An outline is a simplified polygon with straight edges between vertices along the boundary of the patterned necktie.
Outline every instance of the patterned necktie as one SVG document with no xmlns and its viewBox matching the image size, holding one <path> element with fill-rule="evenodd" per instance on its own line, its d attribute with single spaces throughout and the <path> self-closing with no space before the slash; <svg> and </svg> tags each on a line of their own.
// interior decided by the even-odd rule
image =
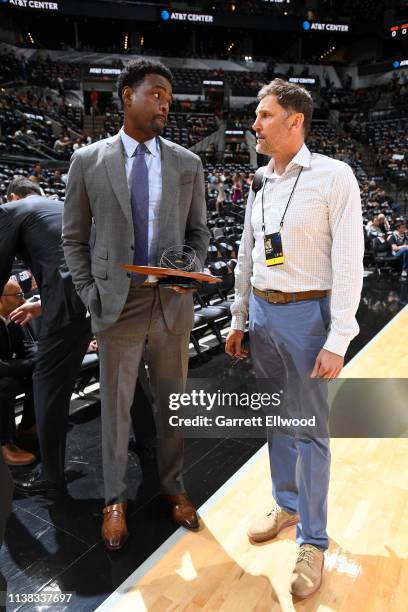
<svg viewBox="0 0 408 612">
<path fill-rule="evenodd" d="M 141 143 L 137 147 L 133 156 L 134 158 L 130 181 L 130 190 L 135 241 L 133 265 L 148 265 L 148 227 L 149 205 L 149 190 L 148 171 L 145 156 L 149 151 L 145 144 Z M 136 286 L 140 286 L 147 277 L 146 275 L 132 273 L 132 285 Z"/>
</svg>

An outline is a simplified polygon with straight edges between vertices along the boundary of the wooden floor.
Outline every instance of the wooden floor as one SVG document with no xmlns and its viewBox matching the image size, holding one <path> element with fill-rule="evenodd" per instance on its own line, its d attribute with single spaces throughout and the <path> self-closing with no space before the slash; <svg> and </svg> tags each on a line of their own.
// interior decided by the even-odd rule
<svg viewBox="0 0 408 612">
<path fill-rule="evenodd" d="M 100 608 L 121 611 L 213 611 L 232 612 L 288 610 L 363 612 L 408 611 L 408 441 L 404 439 L 334 439 L 331 444 L 332 456 L 328 531 L 332 542 L 326 554 L 324 582 L 321 589 L 307 601 L 295 601 L 289 593 L 289 581 L 296 557 L 295 528 L 286 529 L 275 541 L 261 545 L 251 545 L 246 538 L 246 526 L 251 517 L 270 508 L 270 477 L 266 447 L 260 450 L 232 483 L 225 484 L 222 496 L 206 504 L 209 508 L 202 514 L 206 527 L 196 534 L 180 532 L 168 551 L 158 551 L 157 557 L 138 571 Z M 407 307 L 346 368 L 343 375 L 358 377 L 381 376 L 406 377 L 408 369 L 408 309 Z"/>
<path fill-rule="evenodd" d="M 405 307 L 346 367 L 343 371 L 343 376 L 350 378 L 408 378 L 408 307 Z"/>
</svg>

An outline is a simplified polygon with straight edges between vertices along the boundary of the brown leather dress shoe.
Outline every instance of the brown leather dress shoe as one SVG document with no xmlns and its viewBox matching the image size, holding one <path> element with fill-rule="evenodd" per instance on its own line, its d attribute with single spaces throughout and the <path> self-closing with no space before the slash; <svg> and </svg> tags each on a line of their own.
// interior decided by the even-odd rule
<svg viewBox="0 0 408 612">
<path fill-rule="evenodd" d="M 8 442 L 2 446 L 2 453 L 4 461 L 7 465 L 12 466 L 24 466 L 32 464 L 36 461 L 36 456 L 33 454 L 18 447 L 12 442 Z"/>
<path fill-rule="evenodd" d="M 163 494 L 164 499 L 171 505 L 173 520 L 178 524 L 190 530 L 195 531 L 199 529 L 200 525 L 199 519 L 195 508 L 189 499 L 186 492 L 183 492 L 175 495 Z"/>
<path fill-rule="evenodd" d="M 129 535 L 126 522 L 126 515 L 127 503 L 123 502 L 107 506 L 103 508 L 103 515 L 102 536 L 108 549 L 113 551 L 121 549 L 126 541 Z"/>
</svg>

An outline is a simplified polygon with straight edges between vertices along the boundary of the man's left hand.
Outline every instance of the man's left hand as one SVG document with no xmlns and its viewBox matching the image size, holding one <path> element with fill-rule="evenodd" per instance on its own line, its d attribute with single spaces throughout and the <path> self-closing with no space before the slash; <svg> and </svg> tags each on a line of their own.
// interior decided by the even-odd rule
<svg viewBox="0 0 408 612">
<path fill-rule="evenodd" d="M 310 375 L 310 378 L 319 378 L 329 380 L 337 379 L 344 365 L 344 357 L 329 351 L 325 349 L 321 349 L 316 359 L 313 370 Z"/>
<path fill-rule="evenodd" d="M 175 285 L 173 286 L 172 287 L 173 291 L 180 294 L 186 294 L 195 292 L 198 289 L 194 288 L 188 288 Z"/>
</svg>

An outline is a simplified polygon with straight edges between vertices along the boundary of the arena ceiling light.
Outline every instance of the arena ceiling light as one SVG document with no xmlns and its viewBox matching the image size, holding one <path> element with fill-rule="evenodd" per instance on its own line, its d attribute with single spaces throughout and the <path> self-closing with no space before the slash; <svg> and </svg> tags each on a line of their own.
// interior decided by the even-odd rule
<svg viewBox="0 0 408 612">
<path fill-rule="evenodd" d="M 333 46 L 330 48 L 324 53 L 320 56 L 320 59 L 324 59 L 333 52 L 336 48 L 337 47 Z"/>
</svg>

